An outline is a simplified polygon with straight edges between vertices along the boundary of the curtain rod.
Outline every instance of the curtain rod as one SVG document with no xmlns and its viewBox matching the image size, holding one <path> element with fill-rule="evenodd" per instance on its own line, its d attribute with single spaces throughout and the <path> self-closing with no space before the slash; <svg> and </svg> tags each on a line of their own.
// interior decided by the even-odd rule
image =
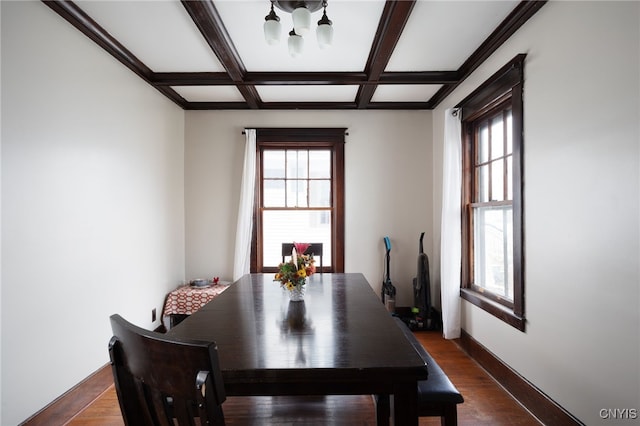
<svg viewBox="0 0 640 426">
<path fill-rule="evenodd" d="M 240 133 L 243 135 L 247 134 L 246 133 L 245 130 L 244 130 Z M 345 132 L 345 136 L 349 136 L 349 132 Z"/>
</svg>

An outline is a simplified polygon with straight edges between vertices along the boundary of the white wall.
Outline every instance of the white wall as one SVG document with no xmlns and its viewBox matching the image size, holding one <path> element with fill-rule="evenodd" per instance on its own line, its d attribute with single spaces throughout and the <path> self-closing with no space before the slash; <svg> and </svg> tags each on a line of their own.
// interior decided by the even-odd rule
<svg viewBox="0 0 640 426">
<path fill-rule="evenodd" d="M 14 425 L 28 417 L 109 361 L 107 347 L 111 334 L 108 316 L 116 312 L 144 327 L 152 328 L 151 309 L 155 307 L 160 315 L 163 299 L 168 290 L 184 279 L 184 112 L 99 48 L 40 2 L 1 2 L 2 11 L 2 351 L 2 425 Z"/>
<path fill-rule="evenodd" d="M 1 195 L 2 177 L 2 140 L 1 136 L 2 122 L 2 84 L 0 84 L 0 332 L 2 329 L 2 260 L 2 229 L 1 225 L 2 217 L 2 199 Z M 1 387 L 2 379 L 2 345 L 1 332 L 0 334 L 0 422 L 2 417 L 2 385 Z M 1 33 L 2 9 L 0 6 L 0 31 Z M 2 80 L 2 68 L 0 65 L 0 83 Z M 0 41 L 0 57 L 1 59 L 2 46 Z"/>
<path fill-rule="evenodd" d="M 350 272 L 363 272 L 377 294 L 382 283 L 384 251 L 383 237 L 388 235 L 392 241 L 391 264 L 391 278 L 397 289 L 397 305 L 413 306 L 412 279 L 416 274 L 419 234 L 425 230 L 425 251 L 432 246 L 432 224 L 431 113 L 427 111 L 379 112 L 375 111 L 245 111 L 222 112 L 188 111 L 186 115 L 185 177 L 187 278 L 218 275 L 230 280 L 232 275 L 235 234 L 245 137 L 240 133 L 246 127 L 348 127 L 345 149 L 346 179 L 345 271 Z"/>
<path fill-rule="evenodd" d="M 444 109 L 453 106 L 518 53 L 526 52 L 524 114 L 526 303 L 527 331 L 522 333 L 463 301 L 463 328 L 483 345 L 586 424 L 603 424 L 598 411 L 608 408 L 640 408 L 640 364 L 639 179 L 640 10 L 638 2 L 550 2 L 468 79 L 434 113 L 434 156 L 441 159 Z M 440 221 L 441 189 L 437 189 L 435 198 L 436 224 Z M 441 165 L 434 176 L 436 187 L 441 188 Z"/>
</svg>

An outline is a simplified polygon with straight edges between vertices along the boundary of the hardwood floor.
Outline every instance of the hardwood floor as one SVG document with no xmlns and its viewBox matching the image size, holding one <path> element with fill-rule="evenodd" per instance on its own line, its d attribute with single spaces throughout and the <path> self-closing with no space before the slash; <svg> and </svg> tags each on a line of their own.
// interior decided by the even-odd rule
<svg viewBox="0 0 640 426">
<path fill-rule="evenodd" d="M 471 359 L 464 353 L 454 341 L 444 340 L 439 332 L 416 332 L 417 338 L 442 368 L 465 398 L 465 403 L 458 405 L 458 425 L 486 426 L 513 425 L 524 426 L 541 424 Z M 227 425 L 265 426 L 270 425 L 362 425 L 375 426 L 375 415 L 373 402 L 371 396 L 328 396 L 323 397 L 228 397 L 223 406 Z M 123 425 L 114 388 L 112 386 L 67 424 L 73 426 L 118 426 Z M 420 426 L 440 425 L 439 418 L 420 418 Z"/>
</svg>

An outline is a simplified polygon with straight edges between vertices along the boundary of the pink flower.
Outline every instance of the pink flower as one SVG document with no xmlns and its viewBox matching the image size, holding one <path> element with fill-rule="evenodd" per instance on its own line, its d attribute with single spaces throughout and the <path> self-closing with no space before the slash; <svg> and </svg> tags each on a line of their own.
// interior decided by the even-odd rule
<svg viewBox="0 0 640 426">
<path fill-rule="evenodd" d="M 309 243 L 298 243 L 294 242 L 293 244 L 298 254 L 304 254 L 305 252 L 311 244 Z"/>
</svg>

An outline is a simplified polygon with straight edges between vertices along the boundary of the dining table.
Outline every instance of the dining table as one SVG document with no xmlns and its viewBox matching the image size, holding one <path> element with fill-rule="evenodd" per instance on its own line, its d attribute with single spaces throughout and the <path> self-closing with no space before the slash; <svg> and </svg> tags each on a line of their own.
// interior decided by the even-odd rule
<svg viewBox="0 0 640 426">
<path fill-rule="evenodd" d="M 427 366 L 381 302 L 362 273 L 319 273 L 307 277 L 303 301 L 290 301 L 287 292 L 271 274 L 247 274 L 231 284 L 227 290 L 167 332 L 169 336 L 179 339 L 215 341 L 226 393 L 230 396 L 330 395 L 390 395 L 393 401 L 392 420 L 395 425 L 418 425 L 417 396 L 417 381 L 427 379 Z"/>
</svg>

